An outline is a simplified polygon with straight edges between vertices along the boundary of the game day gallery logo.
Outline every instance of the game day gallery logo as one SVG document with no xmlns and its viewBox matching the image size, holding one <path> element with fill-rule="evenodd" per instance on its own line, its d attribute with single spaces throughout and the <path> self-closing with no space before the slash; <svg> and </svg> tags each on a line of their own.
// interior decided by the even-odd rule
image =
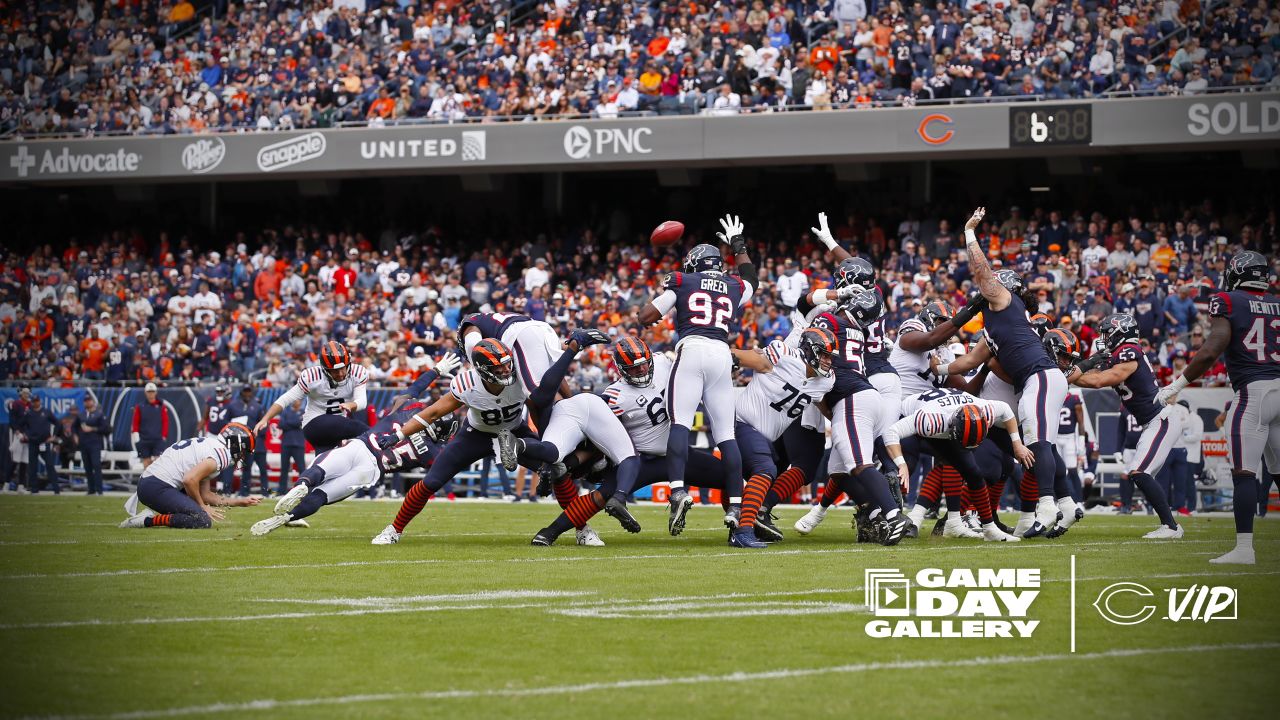
<svg viewBox="0 0 1280 720">
<path fill-rule="evenodd" d="M 1040 570 L 1035 568 L 979 569 L 954 569 L 950 571 L 926 567 L 910 578 L 898 569 L 865 569 L 865 604 L 875 617 L 865 625 L 866 635 L 876 638 L 1031 638 L 1041 621 L 1029 619 L 1030 609 L 1040 593 L 1041 583 Z"/>
</svg>

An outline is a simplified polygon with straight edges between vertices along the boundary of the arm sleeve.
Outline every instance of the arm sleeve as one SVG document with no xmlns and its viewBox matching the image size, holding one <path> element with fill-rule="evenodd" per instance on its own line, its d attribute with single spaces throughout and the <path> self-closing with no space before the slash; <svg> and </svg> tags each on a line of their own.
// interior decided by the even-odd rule
<svg viewBox="0 0 1280 720">
<path fill-rule="evenodd" d="M 288 390 L 276 399 L 273 404 L 278 406 L 282 409 L 290 407 L 293 402 L 301 400 L 306 396 L 300 381 L 296 383 Z"/>
<path fill-rule="evenodd" d="M 437 371 L 433 369 L 423 372 L 408 388 L 405 393 L 415 399 L 423 396 L 428 388 L 433 384 L 438 377 Z"/>
<path fill-rule="evenodd" d="M 652 303 L 661 315 L 665 315 L 674 307 L 677 297 L 674 290 L 667 289 L 661 294 L 653 299 Z"/>
<path fill-rule="evenodd" d="M 365 383 L 361 383 L 355 387 L 353 394 L 353 400 L 356 405 L 356 412 L 360 412 L 366 408 L 368 404 L 367 393 L 367 387 Z"/>
<path fill-rule="evenodd" d="M 993 401 L 988 401 L 993 412 L 994 416 L 994 422 L 1002 424 L 1015 417 L 1011 408 L 1006 402 L 995 400 Z"/>
<path fill-rule="evenodd" d="M 913 436 L 916 434 L 913 417 L 909 416 L 899 420 L 888 428 L 884 433 L 883 440 L 886 445 L 896 444 L 900 444 L 901 439 Z"/>
<path fill-rule="evenodd" d="M 530 399 L 538 409 L 549 406 L 565 377 L 569 366 L 576 356 L 576 352 L 567 349 L 561 356 L 544 374 L 540 385 L 530 394 Z"/>
<path fill-rule="evenodd" d="M 758 271 L 755 265 L 748 261 L 737 266 L 738 272 L 744 286 L 742 298 L 739 304 L 740 306 L 745 304 L 749 301 L 753 294 L 754 288 L 758 283 Z"/>
<path fill-rule="evenodd" d="M 479 332 L 469 333 L 464 330 L 463 337 L 465 356 L 464 360 L 470 358 L 475 346 L 479 343 L 482 338 L 482 333 Z"/>
</svg>

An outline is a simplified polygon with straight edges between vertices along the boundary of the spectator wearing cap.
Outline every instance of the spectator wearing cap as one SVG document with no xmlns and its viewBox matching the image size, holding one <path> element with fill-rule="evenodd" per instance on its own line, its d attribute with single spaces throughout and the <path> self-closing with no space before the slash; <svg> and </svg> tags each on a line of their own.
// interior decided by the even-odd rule
<svg viewBox="0 0 1280 720">
<path fill-rule="evenodd" d="M 89 393 L 84 400 L 85 412 L 73 429 L 77 437 L 77 442 L 85 472 L 88 494 L 103 495 L 103 480 L 101 455 L 111 428 L 109 421 L 103 412 L 97 405 L 96 397 Z"/>
<path fill-rule="evenodd" d="M 29 407 L 22 421 L 22 429 L 25 435 L 28 450 L 27 461 L 27 475 L 28 487 L 33 494 L 37 493 L 47 485 L 52 488 L 55 494 L 60 494 L 60 486 L 57 471 L 57 447 L 59 440 L 60 424 L 51 411 L 44 406 L 40 395 L 32 394 Z M 45 484 L 38 480 L 38 466 L 41 461 L 45 465 Z"/>
<path fill-rule="evenodd" d="M 171 436 L 169 415 L 164 403 L 159 399 L 157 384 L 149 382 L 144 388 L 144 398 L 134 407 L 131 424 L 131 439 L 135 453 L 141 461 L 145 470 L 162 452 L 169 443 Z"/>
<path fill-rule="evenodd" d="M 266 443 L 266 435 L 269 430 L 264 429 L 255 439 L 254 452 L 251 458 L 247 458 L 242 468 L 239 489 L 239 496 L 248 496 L 252 482 L 252 472 L 254 467 L 258 467 L 262 495 L 269 495 L 271 491 L 269 484 Z M 240 388 L 239 396 L 228 405 L 228 413 L 232 420 L 251 428 L 256 426 L 266 411 L 251 386 L 246 384 Z"/>
<path fill-rule="evenodd" d="M 1153 341 L 1159 341 L 1165 336 L 1167 323 L 1164 310 L 1164 299 L 1155 286 L 1153 276 L 1150 272 L 1142 274 L 1139 278 L 1139 286 L 1133 299 L 1131 308 L 1134 316 L 1138 323 L 1140 337 L 1147 338 Z"/>
</svg>

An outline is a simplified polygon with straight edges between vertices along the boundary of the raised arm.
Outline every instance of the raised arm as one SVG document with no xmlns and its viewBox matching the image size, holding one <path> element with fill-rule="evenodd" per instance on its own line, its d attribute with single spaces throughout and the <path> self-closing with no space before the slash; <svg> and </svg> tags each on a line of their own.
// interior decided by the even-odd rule
<svg viewBox="0 0 1280 720">
<path fill-rule="evenodd" d="M 978 207 L 965 225 L 965 233 L 970 269 L 982 295 L 988 302 L 993 310 L 999 311 L 1008 306 L 1011 298 L 1009 291 L 999 283 L 987 259 L 986 252 L 981 246 L 974 231 L 985 215 L 985 207 Z"/>
<path fill-rule="evenodd" d="M 717 233 L 717 237 L 724 243 L 730 246 L 734 255 L 734 261 L 739 276 L 749 287 L 749 292 L 753 292 L 758 285 L 758 271 L 747 254 L 747 242 L 743 235 L 744 227 L 739 216 L 727 215 L 719 221 L 724 231 Z"/>
<path fill-rule="evenodd" d="M 944 378 L 949 375 L 963 375 L 977 368 L 993 356 L 985 337 L 967 353 L 957 358 L 952 362 L 935 365 L 935 374 Z M 935 362 L 937 358 L 931 358 L 931 364 Z"/>
<path fill-rule="evenodd" d="M 735 348 L 731 348 L 731 352 L 737 362 L 741 367 L 749 369 L 755 372 L 766 373 L 773 371 L 773 364 L 763 352 L 754 349 L 744 350 Z"/>
<path fill-rule="evenodd" d="M 433 422 L 454 412 L 463 406 L 460 400 L 451 393 L 444 395 L 434 403 L 416 415 L 403 425 L 397 432 L 397 436 L 401 439 L 426 429 Z"/>
<path fill-rule="evenodd" d="M 811 227 L 811 231 L 832 255 L 833 263 L 837 265 L 844 260 L 853 256 L 846 250 L 837 243 L 829 229 L 826 213 L 822 212 L 818 215 L 819 227 Z"/>
</svg>

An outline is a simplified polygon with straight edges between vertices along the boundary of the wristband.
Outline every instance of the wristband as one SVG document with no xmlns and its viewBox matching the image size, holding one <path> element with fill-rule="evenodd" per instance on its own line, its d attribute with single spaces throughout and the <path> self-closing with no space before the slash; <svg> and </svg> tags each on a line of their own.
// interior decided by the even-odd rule
<svg viewBox="0 0 1280 720">
<path fill-rule="evenodd" d="M 902 455 L 892 457 L 892 459 L 896 465 L 906 467 L 907 465 Z"/>
<path fill-rule="evenodd" d="M 1022 439 L 1020 433 L 1014 432 L 1009 434 L 1010 436 L 1011 442 L 1016 443 L 1021 443 Z"/>
<path fill-rule="evenodd" d="M 974 230 L 966 228 L 964 232 L 966 240 L 966 243 L 980 244 L 974 231 Z"/>
<path fill-rule="evenodd" d="M 395 431 L 396 436 L 398 440 L 402 440 L 406 437 L 401 427 L 397 427 Z"/>
<path fill-rule="evenodd" d="M 1188 386 L 1189 382 L 1183 374 L 1181 374 L 1172 381 L 1168 387 L 1172 389 L 1174 393 L 1180 392 L 1180 391 Z"/>
<path fill-rule="evenodd" d="M 949 370 L 951 363 L 944 363 L 937 366 L 935 373 L 940 377 L 945 377 L 949 375 Z"/>
</svg>

